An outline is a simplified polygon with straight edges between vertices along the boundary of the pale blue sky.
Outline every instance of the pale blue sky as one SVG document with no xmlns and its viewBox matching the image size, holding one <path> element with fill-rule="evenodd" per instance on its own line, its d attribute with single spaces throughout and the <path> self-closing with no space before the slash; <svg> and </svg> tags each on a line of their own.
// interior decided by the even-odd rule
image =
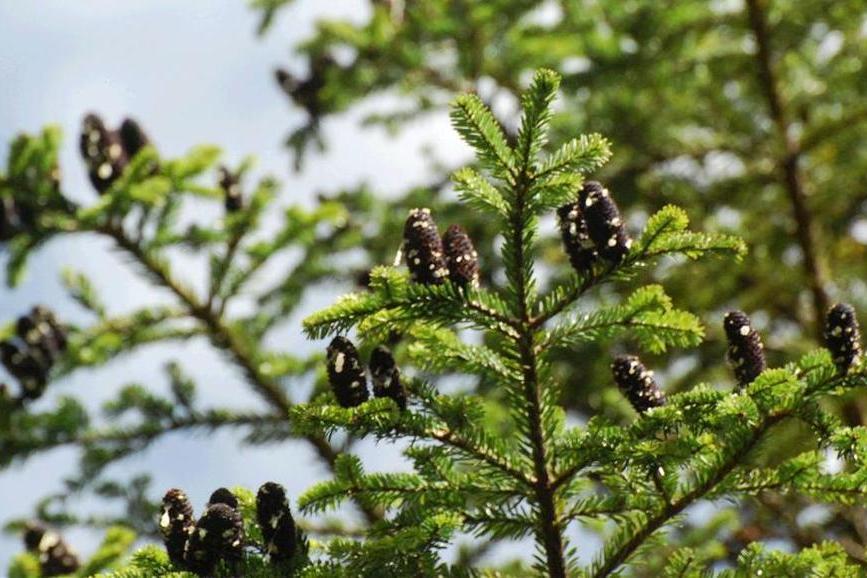
<svg viewBox="0 0 867 578">
<path fill-rule="evenodd" d="M 420 148 L 431 143 L 450 163 L 466 157 L 467 149 L 458 143 L 442 114 L 415 124 L 413 132 L 394 139 L 377 130 L 361 130 L 358 112 L 325 124 L 332 146 L 327 154 L 313 157 L 300 175 L 291 173 L 289 155 L 281 145 L 290 127 L 302 119 L 275 87 L 272 71 L 276 65 L 299 66 L 291 57 L 291 46 L 310 32 L 314 19 L 324 13 L 362 18 L 365 3 L 356 0 L 300 1 L 276 22 L 274 30 L 265 39 L 254 36 L 256 19 L 241 0 L 0 0 L 0 158 L 5 159 L 8 141 L 20 131 L 34 132 L 47 123 L 59 123 L 67 134 L 62 157 L 64 191 L 82 203 L 94 199 L 77 155 L 76 138 L 82 114 L 94 109 L 114 123 L 127 113 L 142 121 L 164 155 L 176 155 L 201 142 L 221 145 L 231 163 L 253 152 L 259 159 L 258 169 L 283 179 L 285 199 L 306 202 L 316 193 L 367 180 L 386 195 L 400 190 L 405 184 L 423 181 L 428 169 Z M 199 508 L 215 485 L 255 486 L 268 479 L 280 480 L 295 497 L 323 472 L 307 449 L 287 446 L 240 450 L 234 435 L 225 433 L 214 436 L 170 436 L 142 455 L 110 470 L 119 477 L 147 470 L 155 474 L 155 488 L 185 487 Z M 30 274 L 18 289 L 1 293 L 0 320 L 12 319 L 37 302 L 49 304 L 65 317 L 84 321 L 81 310 L 65 298 L 57 277 L 62 267 L 73 266 L 92 275 L 113 312 L 121 312 L 167 296 L 134 279 L 131 269 L 101 239 L 77 238 L 52 243 L 31 262 Z M 160 367 L 169 359 L 181 357 L 208 399 L 256 404 L 244 391 L 240 377 L 201 342 L 180 346 L 154 347 L 95 372 L 79 373 L 55 388 L 55 393 L 73 393 L 95 404 L 116 392 L 118 387 L 131 379 L 158 388 L 165 386 Z M 60 479 L 74 470 L 75 452 L 58 450 L 8 471 L 0 471 L 0 520 L 29 513 L 36 499 L 61 488 Z M 395 451 L 381 448 L 363 453 L 371 468 L 393 468 Z M 0 536 L 0 570 L 20 548 L 18 537 Z M 95 536 L 71 531 L 68 538 L 84 553 L 93 550 Z M 298 329 L 290 328 L 281 336 L 287 348 L 298 348 L 303 342 Z"/>
</svg>

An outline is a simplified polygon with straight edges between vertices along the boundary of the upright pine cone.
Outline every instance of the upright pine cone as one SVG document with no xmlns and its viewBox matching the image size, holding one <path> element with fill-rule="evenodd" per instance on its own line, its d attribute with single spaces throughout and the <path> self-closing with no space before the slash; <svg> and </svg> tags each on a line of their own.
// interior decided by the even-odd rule
<svg viewBox="0 0 867 578">
<path fill-rule="evenodd" d="M 232 508 L 237 509 L 239 504 L 237 497 L 231 491 L 224 487 L 220 487 L 210 495 L 206 508 L 216 504 L 225 504 Z"/>
<path fill-rule="evenodd" d="M 90 179 L 95 189 L 101 194 L 107 191 L 113 182 L 121 175 L 129 160 L 118 133 L 108 130 L 100 117 L 94 114 L 89 114 L 84 118 L 80 141 L 80 151 L 87 167 Z"/>
<path fill-rule="evenodd" d="M 826 315 L 824 334 L 825 343 L 831 354 L 840 374 L 846 375 L 851 367 L 860 357 L 862 349 L 859 325 L 854 308 L 850 304 L 841 303 L 833 306 Z"/>
<path fill-rule="evenodd" d="M 122 123 L 119 130 L 119 137 L 128 159 L 132 159 L 144 148 L 150 144 L 150 140 L 138 122 L 130 118 L 125 118 Z"/>
<path fill-rule="evenodd" d="M 66 543 L 60 535 L 37 524 L 28 524 L 24 536 L 24 541 L 26 549 L 38 556 L 42 577 L 51 577 L 65 575 L 77 571 L 80 565 L 76 554 Z"/>
<path fill-rule="evenodd" d="M 461 286 L 467 286 L 478 287 L 480 270 L 478 260 L 478 255 L 470 238 L 464 229 L 458 225 L 452 224 L 447 230 L 442 240 L 449 272 L 449 278 L 455 283 Z"/>
<path fill-rule="evenodd" d="M 558 210 L 559 225 L 564 249 L 569 257 L 571 265 L 577 273 L 582 274 L 588 271 L 598 258 L 598 253 L 590 237 L 586 222 L 581 207 L 580 200 L 561 206 Z"/>
<path fill-rule="evenodd" d="M 337 336 L 332 340 L 327 349 L 327 367 L 330 385 L 340 405 L 346 408 L 358 406 L 367 400 L 369 395 L 364 369 L 360 361 L 358 352 L 352 342 L 342 336 Z"/>
<path fill-rule="evenodd" d="M 444 253 L 444 248 L 435 223 L 428 208 L 417 208 L 411 210 L 404 227 L 404 248 L 406 260 L 413 281 L 424 284 L 441 284 L 448 275 L 449 270 Z"/>
<path fill-rule="evenodd" d="M 163 496 L 159 524 L 160 529 L 167 552 L 172 563 L 179 565 L 183 564 L 187 542 L 195 526 L 194 512 L 187 496 L 181 489 L 171 489 Z"/>
<path fill-rule="evenodd" d="M 580 201 L 589 236 L 595 245 L 600 256 L 615 263 L 619 263 L 627 254 L 632 244 L 632 240 L 626 231 L 618 208 L 609 191 L 598 182 L 594 181 L 588 181 L 583 186 L 579 196 Z"/>
<path fill-rule="evenodd" d="M 378 346 L 372 351 L 369 366 L 372 376 L 374 397 L 388 397 L 395 401 L 401 410 L 405 410 L 407 405 L 407 397 L 406 392 L 401 382 L 399 369 L 389 349 L 383 346 Z"/>
<path fill-rule="evenodd" d="M 664 395 L 653 378 L 653 372 L 646 369 L 638 357 L 630 355 L 621 355 L 616 357 L 611 366 L 612 371 L 615 382 L 637 412 L 642 413 L 652 408 L 664 405 L 666 400 Z"/>
<path fill-rule="evenodd" d="M 219 167 L 219 185 L 224 193 L 224 200 L 225 210 L 229 213 L 233 213 L 241 210 L 243 206 L 243 197 L 238 176 L 224 166 Z"/>
<path fill-rule="evenodd" d="M 16 328 L 17 334 L 27 346 L 40 349 L 53 363 L 66 348 L 67 340 L 66 330 L 60 325 L 52 311 L 42 306 L 35 306 L 28 315 L 20 317 L 17 321 Z"/>
<path fill-rule="evenodd" d="M 742 388 L 754 381 L 766 368 L 766 363 L 763 344 L 759 335 L 751 326 L 750 320 L 744 312 L 735 310 L 727 313 L 724 319 L 724 327 L 728 341 L 728 360 L 732 367 L 739 385 Z"/>
<path fill-rule="evenodd" d="M 241 558 L 243 549 L 243 523 L 240 513 L 235 509 L 223 503 L 218 503 L 209 507 L 197 522 L 188 541 L 185 556 L 185 561 L 189 570 L 201 576 L 208 576 L 212 575 L 216 566 L 220 560 L 236 561 Z"/>
<path fill-rule="evenodd" d="M 295 554 L 298 545 L 296 525 L 292 516 L 284 487 L 274 482 L 267 482 L 260 487 L 257 494 L 256 506 L 257 510 L 257 521 L 261 529 L 268 559 L 283 560 L 291 559 Z"/>
</svg>

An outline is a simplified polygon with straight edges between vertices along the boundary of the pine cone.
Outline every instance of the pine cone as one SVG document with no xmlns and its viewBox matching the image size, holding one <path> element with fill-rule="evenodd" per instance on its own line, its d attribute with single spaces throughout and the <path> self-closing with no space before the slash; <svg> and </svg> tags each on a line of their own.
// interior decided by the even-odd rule
<svg viewBox="0 0 867 578">
<path fill-rule="evenodd" d="M 225 210 L 229 213 L 234 213 L 240 211 L 243 207 L 243 198 L 240 186 L 240 181 L 237 175 L 228 170 L 224 165 L 219 168 L 219 185 L 224 193 L 224 202 Z"/>
<path fill-rule="evenodd" d="M 366 401 L 369 396 L 364 369 L 360 361 L 358 352 L 352 342 L 342 336 L 337 336 L 332 340 L 327 349 L 327 367 L 330 385 L 340 405 L 345 408 L 355 407 Z"/>
<path fill-rule="evenodd" d="M 28 315 L 22 316 L 17 320 L 16 329 L 17 334 L 27 347 L 39 350 L 48 361 L 49 365 L 53 365 L 59 355 L 66 349 L 67 341 L 65 329 L 58 323 L 53 313 L 47 308 L 40 306 L 35 306 Z"/>
<path fill-rule="evenodd" d="M 194 512 L 187 496 L 181 489 L 171 489 L 163 496 L 159 525 L 167 552 L 172 563 L 179 565 L 184 564 L 184 555 L 187 542 L 195 526 Z"/>
<path fill-rule="evenodd" d="M 744 387 L 755 380 L 766 368 L 766 363 L 763 344 L 759 335 L 751 326 L 750 320 L 746 314 L 741 311 L 731 311 L 724 317 L 724 327 L 728 340 L 728 360 L 732 367 L 740 388 Z"/>
<path fill-rule="evenodd" d="M 611 366 L 615 382 L 637 412 L 642 413 L 652 408 L 664 405 L 666 400 L 664 395 L 653 378 L 653 372 L 646 369 L 638 357 L 630 355 L 621 355 L 616 358 Z"/>
<path fill-rule="evenodd" d="M 291 513 L 289 504 L 284 487 L 274 482 L 267 482 L 259 488 L 256 501 L 257 513 L 257 520 L 263 535 L 267 558 L 275 560 L 288 560 L 294 556 L 297 548 L 297 529 Z"/>
<path fill-rule="evenodd" d="M 405 410 L 407 405 L 407 395 L 400 378 L 400 372 L 390 351 L 385 346 L 378 346 L 372 351 L 369 366 L 372 376 L 374 397 L 387 397 L 395 401 L 401 410 Z"/>
<path fill-rule="evenodd" d="M 14 343 L 7 341 L 0 343 L 0 358 L 6 368 L 19 382 L 22 389 L 21 394 L 23 398 L 32 400 L 40 397 L 43 393 L 47 382 L 47 378 L 50 367 L 50 363 L 38 349 L 21 349 Z"/>
<path fill-rule="evenodd" d="M 468 286 L 475 287 L 479 286 L 479 276 L 480 270 L 478 260 L 478 255 L 470 238 L 464 229 L 458 225 L 450 225 L 442 239 L 450 279 L 455 283 L 463 287 Z"/>
<path fill-rule="evenodd" d="M 119 135 L 113 131 L 109 131 L 100 117 L 94 114 L 89 114 L 84 118 L 80 142 L 80 151 L 87 167 L 90 179 L 95 189 L 101 194 L 105 193 L 116 179 L 121 175 L 129 160 L 125 151 Z"/>
<path fill-rule="evenodd" d="M 862 351 L 859 325 L 854 308 L 850 304 L 840 303 L 833 306 L 827 314 L 825 322 L 824 337 L 825 343 L 831 354 L 840 374 L 845 376 L 853 364 L 859 360 Z"/>
<path fill-rule="evenodd" d="M 578 201 L 561 206 L 558 210 L 559 224 L 564 249 L 568 256 L 573 269 L 579 274 L 583 274 L 589 271 L 598 258 L 598 253 L 591 240 L 585 219 Z"/>
<path fill-rule="evenodd" d="M 138 122 L 130 118 L 125 118 L 122 123 L 119 130 L 119 137 L 128 159 L 132 160 L 142 149 L 151 144 L 150 140 Z"/>
<path fill-rule="evenodd" d="M 220 487 L 210 495 L 206 508 L 216 504 L 225 504 L 232 508 L 237 509 L 239 504 L 237 497 L 231 491 L 224 487 Z"/>
<path fill-rule="evenodd" d="M 632 240 L 626 232 L 618 207 L 607 189 L 595 181 L 589 181 L 584 184 L 579 196 L 584 215 L 588 233 L 595 245 L 600 256 L 615 263 L 619 263 L 627 254 L 632 244 Z"/>
<path fill-rule="evenodd" d="M 210 576 L 220 560 L 236 561 L 241 558 L 243 549 L 243 523 L 240 513 L 226 504 L 219 503 L 209 507 L 198 521 L 188 541 L 185 556 L 186 565 L 193 572 L 201 576 Z"/>
<path fill-rule="evenodd" d="M 449 271 L 444 254 L 444 248 L 435 223 L 430 214 L 430 210 L 425 208 L 411 210 L 404 227 L 404 247 L 406 261 L 413 281 L 425 284 L 441 284 L 448 275 Z"/>
<path fill-rule="evenodd" d="M 24 536 L 25 548 L 38 556 L 43 577 L 51 577 L 69 574 L 78 570 L 80 565 L 76 553 L 70 548 L 59 534 L 36 524 L 28 524 Z"/>
<path fill-rule="evenodd" d="M 41 396 L 47 383 L 50 371 L 60 354 L 66 349 L 67 343 L 66 331 L 57 321 L 53 313 L 45 307 L 38 306 L 33 308 L 29 314 L 18 318 L 16 325 L 17 338 L 0 343 L 0 359 L 8 371 L 21 383 L 23 399 L 35 399 Z"/>
</svg>

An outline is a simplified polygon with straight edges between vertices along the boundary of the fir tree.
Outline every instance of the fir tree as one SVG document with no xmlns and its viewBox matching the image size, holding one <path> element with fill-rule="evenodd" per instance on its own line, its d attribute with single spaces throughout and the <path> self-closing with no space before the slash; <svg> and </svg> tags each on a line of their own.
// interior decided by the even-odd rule
<svg viewBox="0 0 867 578">
<path fill-rule="evenodd" d="M 461 530 L 491 541 L 530 536 L 538 548 L 532 570 L 543 576 L 610 576 L 653 556 L 649 547 L 698 500 L 750 496 L 771 489 L 800 493 L 831 503 L 848 503 L 850 490 L 860 494 L 861 465 L 855 457 L 848 474 L 828 475 L 822 467 L 821 453 L 813 450 L 789 457 L 776 466 L 758 467 L 749 460 L 779 423 L 796 420 L 823 426 L 818 442 L 840 448 L 861 435 L 830 423 L 816 401 L 865 384 L 865 373 L 860 367 L 841 377 L 827 352 L 819 351 L 782 368 L 763 371 L 735 392 L 699 386 L 664 399 L 648 371 L 635 357 L 618 357 L 614 363 L 615 379 L 643 416 L 630 425 L 616 426 L 598 417 L 585 426 L 566 426 L 561 405 L 562 387 L 547 362 L 552 350 L 626 333 L 640 348 L 657 353 L 698 344 L 704 332 L 696 317 L 674 307 L 659 285 L 639 286 L 620 303 L 580 315 L 575 311 L 597 286 L 608 283 L 622 284 L 663 255 L 683 253 L 695 259 L 711 253 L 741 254 L 743 246 L 733 238 L 689 232 L 684 212 L 669 206 L 652 216 L 627 252 L 544 291 L 533 265 L 540 216 L 561 206 L 581 186 L 582 172 L 596 169 L 608 158 L 607 143 L 595 135 L 579 138 L 546 157 L 541 155 L 559 78 L 553 72 L 540 71 L 522 101 L 523 117 L 514 144 L 509 145 L 499 124 L 477 96 L 460 97 L 453 106 L 453 123 L 485 167 L 475 182 L 489 181 L 463 194 L 483 197 L 505 238 L 501 254 L 508 281 L 504 290 L 461 291 L 450 281 L 437 285 L 424 284 L 394 266 L 374 269 L 368 292 L 352 294 L 304 321 L 307 333 L 315 338 L 356 329 L 365 342 L 375 344 L 394 331 L 404 336 L 407 357 L 425 370 L 488 374 L 501 390 L 502 411 L 493 412 L 504 425 L 476 395 L 446 395 L 422 378 L 408 380 L 409 411 L 401 413 L 387 400 L 370 400 L 354 408 L 341 408 L 329 399 L 294 409 L 295 420 L 316 433 L 340 430 L 385 439 L 407 438 L 413 442 L 405 453 L 415 467 L 413 474 L 368 473 L 356 458 L 343 456 L 337 479 L 317 485 L 300 499 L 302 512 L 315 513 L 333 508 L 350 496 L 361 496 L 387 511 L 382 525 L 363 542 L 334 541 L 326 551 L 339 558 L 342 575 L 446 575 L 454 571 L 435 554 Z M 774 568 L 792 571 L 817 558 L 824 568 L 851 573 L 858 565 L 831 546 L 786 557 L 765 556 L 756 548 L 742 553 L 739 572 Z M 594 560 L 566 540 L 565 529 L 576 523 L 602 529 L 605 546 Z M 701 571 L 710 560 L 707 553 L 677 549 L 664 570 L 672 575 Z M 628 234 L 606 228 L 592 239 L 599 250 Z M 493 337 L 480 346 L 463 342 L 457 328 L 472 329 Z M 752 336 L 752 328 L 742 323 L 732 330 L 740 338 Z M 335 575 L 335 566 L 329 562 L 311 575 Z M 606 208 L 600 223 L 620 228 Z"/>
<path fill-rule="evenodd" d="M 514 138 L 519 96 L 534 68 L 547 67 L 563 74 L 563 103 L 555 110 L 550 141 L 556 148 L 579 132 L 601 132 L 616 145 L 617 155 L 593 177 L 609 186 L 627 218 L 648 214 L 675 202 L 706 230 L 741 235 L 752 249 L 737 270 L 724 260 L 698 260 L 670 270 L 665 282 L 670 295 L 687 309 L 737 308 L 749 312 L 770 348 L 767 353 L 771 365 L 786 362 L 785 352 L 804 352 L 823 343 L 823 319 L 833 300 L 849 301 L 860 311 L 867 306 L 861 286 L 865 273 L 862 197 L 867 113 L 863 97 L 867 87 L 862 63 L 867 59 L 863 30 L 867 9 L 861 0 L 751 0 L 727 2 L 684 0 L 675 3 L 605 0 L 595 2 L 500 0 L 492 3 L 433 0 L 414 2 L 370 0 L 367 16 L 325 18 L 311 34 L 295 45 L 321 83 L 316 121 L 292 131 L 288 143 L 299 161 L 312 143 L 327 146 L 332 137 L 321 118 L 363 115 L 365 131 L 373 124 L 392 130 L 412 131 L 419 116 L 437 116 L 457 93 L 475 91 L 502 116 L 508 139 Z M 814 511 L 810 501 L 765 493 L 748 508 L 727 511 L 764 537 L 802 545 L 826 532 L 845 533 L 848 553 L 860 556 L 865 544 L 859 510 L 841 507 L 806 534 L 796 521 Z M 600 411 L 626 419 L 615 397 L 602 389 L 610 361 L 597 344 L 585 342 L 580 349 L 551 358 L 552 370 L 570 384 L 564 393 L 565 406 L 585 419 Z M 497 261 L 489 259 L 498 239 L 494 223 L 453 203 L 446 168 L 435 164 L 432 178 L 412 184 L 392 205 L 430 207 L 443 223 L 458 218 L 470 230 L 489 282 L 503 278 Z M 718 319 L 708 325 L 708 339 L 696 350 L 650 361 L 660 375 L 669 374 L 668 391 L 682 391 L 698 381 L 735 380 L 717 361 L 725 352 L 724 333 Z M 374 262 L 389 263 L 399 217 L 395 214 L 369 235 L 365 246 Z M 541 231 L 539 265 L 561 276 L 570 253 L 556 251 L 553 231 Z M 864 397 L 855 393 L 832 412 L 852 426 L 866 422 Z M 291 0 L 254 1 L 261 13 L 263 34 L 280 12 L 294 13 Z M 794 427 L 777 433 L 781 447 L 811 448 L 810 438 Z M 362 190 L 341 191 L 338 197 L 357 208 L 373 207 L 370 197 L 355 198 Z M 402 94 L 400 106 L 382 106 L 378 95 Z M 480 380 L 479 389 L 487 392 L 488 381 Z M 459 194 L 466 182 L 454 181 Z"/>
<path fill-rule="evenodd" d="M 336 478 L 301 499 L 308 514 L 347 498 L 360 505 L 370 529 L 325 528 L 323 545 L 302 572 L 312 575 L 408 575 L 465 572 L 466 563 L 445 564 L 437 552 L 462 529 L 477 533 L 484 543 L 531 535 L 539 546 L 539 572 L 557 575 L 549 555 L 557 534 L 547 529 L 541 506 L 552 501 L 561 541 L 570 523 L 613 529 L 597 562 L 583 560 L 585 574 L 695 575 L 723 559 L 743 575 L 853 575 L 858 558 L 848 540 L 818 544 L 830 533 L 802 534 L 785 508 L 769 525 L 770 495 L 835 505 L 838 521 L 861 496 L 862 430 L 841 426 L 828 406 L 863 383 L 858 338 L 830 339 L 837 325 L 857 336 L 854 316 L 828 319 L 824 336 L 828 350 L 791 361 L 804 342 L 774 352 L 770 365 L 788 365 L 751 376 L 736 395 L 694 383 L 719 376 L 719 338 L 701 349 L 700 369 L 673 383 L 667 374 L 668 403 L 634 418 L 612 392 L 613 335 L 652 355 L 655 368 L 700 339 L 700 325 L 647 280 L 662 272 L 653 259 L 673 253 L 740 252 L 736 242 L 687 233 L 684 212 L 664 206 L 628 246 L 629 230 L 637 234 L 639 193 L 658 186 L 708 226 L 724 202 L 754 203 L 757 190 L 786 192 L 786 210 L 741 210 L 743 232 L 757 250 L 746 257 L 751 280 L 728 274 L 730 259 L 698 260 L 680 277 L 665 278 L 678 302 L 703 310 L 735 300 L 749 311 L 766 304 L 774 321 L 822 325 L 830 279 L 826 259 L 843 291 L 857 281 L 861 268 L 846 229 L 852 222 L 848 195 L 821 195 L 807 206 L 806 189 L 842 191 L 859 171 L 858 99 L 861 83 L 851 64 L 859 58 L 857 5 L 775 4 L 747 1 L 742 13 L 689 1 L 674 11 L 604 2 L 597 7 L 569 7 L 553 28 L 526 20 L 536 3 L 502 1 L 494 11 L 471 3 L 427 2 L 423 5 L 375 1 L 370 23 L 321 27 L 312 43 L 309 79 L 280 74 L 282 87 L 312 118 L 294 145 L 319 136 L 320 118 L 400 79 L 424 109 L 432 107 L 431 85 L 453 94 L 491 78 L 503 91 L 518 95 L 526 69 L 588 53 L 591 71 L 566 76 L 570 107 L 534 125 L 532 107 L 543 73 L 526 100 L 522 127 L 498 125 L 479 102 L 465 96 L 457 104 L 458 127 L 478 154 L 478 166 L 455 174 L 455 187 L 477 215 L 420 189 L 388 206 L 376 232 L 361 234 L 351 225 L 384 211 L 368 190 L 346 191 L 313 210 L 292 208 L 276 241 L 252 237 L 274 183 L 263 182 L 245 207 L 212 180 L 215 155 L 202 149 L 180 159 L 159 159 L 152 145 L 140 150 L 103 124 L 91 170 L 101 202 L 91 207 L 74 207 L 59 191 L 56 131 L 17 140 L 0 183 L 0 239 L 10 242 L 10 280 L 20 274 L 28 253 L 53 237 L 80 231 L 105 235 L 178 299 L 178 309 L 144 309 L 122 317 L 107 315 L 87 278 L 69 273 L 70 290 L 95 315 L 93 327 L 70 327 L 70 345 L 45 372 L 46 384 L 79 368 L 104 363 L 145 343 L 205 335 L 243 369 L 250 385 L 274 411 L 253 414 L 199 409 L 191 384 L 176 365 L 169 368 L 173 396 L 164 398 L 136 385 L 107 406 L 107 417 L 136 417 L 129 429 L 96 422 L 71 398 L 37 412 L 22 380 L 0 395 L 0 464 L 68 443 L 83 447 L 82 475 L 69 488 L 97 487 L 100 496 L 125 499 L 133 520 L 156 518 L 141 484 L 95 483 L 106 465 L 137 451 L 168 430 L 240 427 L 254 440 L 299 438 L 315 447 Z M 395 253 L 407 208 L 422 206 L 443 223 L 459 223 L 469 230 L 480 254 L 482 289 L 460 287 L 446 261 L 436 280 L 424 285 L 391 268 L 361 269 L 371 288 L 334 308 L 330 321 L 308 321 L 310 334 L 359 332 L 361 351 L 389 342 L 396 354 L 394 365 L 369 363 L 374 384 L 383 367 L 399 368 L 408 411 L 392 395 L 337 407 L 325 387 L 326 362 L 270 352 L 262 343 L 269 329 L 291 312 L 303 291 L 334 273 L 333 253 L 361 245 L 372 256 Z M 624 210 L 622 216 L 600 211 L 598 239 L 579 239 L 597 253 L 614 237 L 615 254 L 549 279 L 547 265 L 573 257 L 569 251 L 552 251 L 544 214 L 579 201 L 583 173 L 602 180 Z M 339 429 L 358 435 L 417 441 L 406 452 L 417 469 L 412 475 L 368 474 L 325 435 Z M 306 259 L 261 298 L 262 313 L 242 318 L 226 316 L 226 304 L 275 253 L 300 247 Z M 678 516 L 699 499 L 755 497 L 761 507 L 750 521 L 751 502 L 744 503 L 742 528 L 721 546 L 723 515 L 704 523 Z M 745 160 L 745 174 L 704 183 L 700 174 L 682 177 L 665 173 L 665 164 L 683 156 L 703 162 L 721 151 Z M 213 285 L 204 296 L 189 289 L 165 257 L 172 246 L 209 253 Z M 458 36 L 459 47 L 495 39 L 503 59 L 460 58 L 444 72 L 425 66 L 444 34 Z M 211 229 L 179 230 L 173 223 L 182 200 L 192 196 L 225 202 L 226 221 Z M 740 545 L 754 520 L 760 532 L 783 521 L 796 545 L 820 544 L 787 554 Z M 438 394 L 412 367 L 425 372 L 474 375 L 487 397 Z M 115 527 L 80 576 L 114 566 L 132 542 L 130 532 Z M 528 366 L 535 370 L 543 468 L 554 476 L 554 500 L 540 498 Z M 309 406 L 280 398 L 278 379 L 316 370 L 320 379 Z M 158 548 L 139 551 L 120 576 L 168 575 L 177 569 Z M 766 215 L 791 215 L 802 260 L 781 268 L 778 222 Z M 577 126 L 603 129 L 618 142 L 618 154 L 608 167 L 599 167 L 598 141 L 571 138 Z M 816 55 L 818 21 L 845 37 L 841 56 L 824 65 Z M 769 459 L 761 449 L 786 437 L 796 423 L 810 426 L 810 438 Z M 696 45 L 712 73 L 687 84 L 665 83 L 692 61 Z M 258 537 L 244 559 L 248 576 L 287 575 L 265 563 Z M 797 80 L 812 75 L 835 86 L 833 101 L 816 100 Z M 562 409 L 577 408 L 584 415 L 599 414 L 585 427 L 565 427 Z M 331 58 L 327 52 L 344 43 L 359 48 L 352 66 Z M 827 475 L 824 452 L 836 452 L 846 461 L 843 474 Z M 25 555 L 11 570 L 15 576 L 38 576 L 39 565 Z M 740 98 L 730 98 L 716 81 L 739 76 Z M 539 161 L 548 121 L 556 154 Z M 491 230 L 508 232 L 501 254 L 492 252 Z M 674 106 L 646 107 L 661 86 Z M 254 519 L 250 496 L 240 498 L 244 524 Z M 286 1 L 259 2 L 269 18 Z M 551 168 L 571 155 L 587 155 L 568 167 Z M 624 283 L 639 287 L 612 306 Z M 696 285 L 694 270 L 720 282 Z M 667 528 L 665 548 L 647 548 Z M 742 47 L 748 58 L 729 58 L 732 47 Z M 594 363 L 607 370 L 603 379 L 588 369 Z M 769 116 L 771 132 L 751 119 Z M 369 309 L 339 310 L 357 300 Z M 401 113 L 377 120 L 402 123 Z M 16 342 L 11 323 L 2 336 Z M 524 363 L 528 341 L 535 361 Z M 464 343 L 468 329 L 482 336 Z M 591 401 L 605 394 L 602 410 Z M 58 522 L 76 522 L 63 511 Z M 624 106 L 618 95 L 635 94 Z M 564 545 L 564 564 L 574 562 Z M 648 250 L 659 239 L 664 250 Z"/>
</svg>

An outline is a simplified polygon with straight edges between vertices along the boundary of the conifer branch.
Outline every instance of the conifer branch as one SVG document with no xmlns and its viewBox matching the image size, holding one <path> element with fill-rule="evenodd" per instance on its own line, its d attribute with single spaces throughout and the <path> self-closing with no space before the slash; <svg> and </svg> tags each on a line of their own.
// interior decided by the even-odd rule
<svg viewBox="0 0 867 578">
<path fill-rule="evenodd" d="M 602 578 L 612 574 L 653 534 L 720 483 L 739 466 L 752 449 L 758 445 L 764 435 L 771 427 L 784 419 L 788 414 L 777 414 L 766 418 L 752 430 L 751 435 L 729 454 L 728 458 L 716 468 L 712 475 L 674 500 L 667 503 L 661 511 L 649 517 L 629 539 L 610 554 L 603 557 L 592 569 L 589 575 L 592 578 Z"/>
<path fill-rule="evenodd" d="M 189 289 L 176 282 L 164 265 L 147 251 L 130 239 L 122 228 L 111 224 L 105 224 L 96 231 L 112 238 L 118 246 L 128 253 L 164 286 L 171 290 L 175 295 L 188 309 L 190 315 L 200 321 L 208 330 L 211 341 L 215 347 L 228 353 L 230 357 L 243 371 L 249 382 L 254 388 L 271 406 L 279 416 L 288 419 L 289 413 L 293 405 L 278 384 L 264 374 L 252 354 L 233 330 L 228 327 L 216 312 L 199 301 L 198 297 Z M 330 468 L 334 467 L 339 454 L 326 439 L 314 434 L 308 434 L 303 437 Z M 365 517 L 371 522 L 379 519 L 379 513 L 361 504 Z"/>
</svg>

